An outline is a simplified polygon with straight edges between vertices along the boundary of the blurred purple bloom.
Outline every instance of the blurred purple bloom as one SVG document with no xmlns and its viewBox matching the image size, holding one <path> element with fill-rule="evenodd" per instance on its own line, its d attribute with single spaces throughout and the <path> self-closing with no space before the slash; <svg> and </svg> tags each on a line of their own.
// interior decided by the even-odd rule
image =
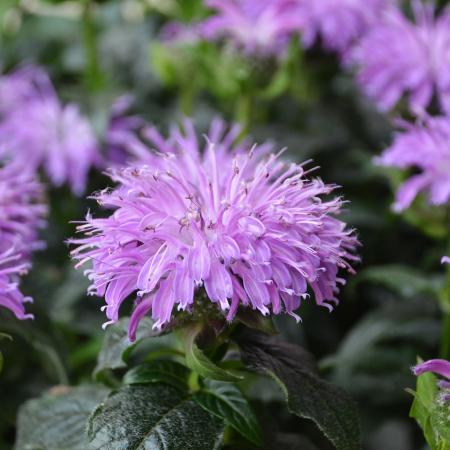
<svg viewBox="0 0 450 450">
<path fill-rule="evenodd" d="M 133 96 L 125 95 L 118 98 L 111 107 L 109 124 L 106 133 L 106 165 L 109 167 L 122 166 L 126 164 L 128 160 L 138 152 L 137 148 L 141 148 L 143 144 L 139 140 L 139 132 L 145 124 L 144 120 L 138 116 L 127 114 L 133 103 Z"/>
<path fill-rule="evenodd" d="M 366 1 L 356 0 L 298 0 L 298 13 L 301 18 L 302 41 L 306 47 L 311 47 L 319 38 L 324 47 L 328 50 L 342 52 L 346 51 L 354 41 L 364 35 L 372 24 L 379 20 L 382 15 L 391 2 L 388 0 L 370 0 Z"/>
<path fill-rule="evenodd" d="M 32 175 L 14 162 L 10 163 L 0 168 L 0 305 L 8 308 L 20 319 L 25 319 L 33 316 L 25 313 L 24 304 L 32 299 L 23 296 L 18 287 L 19 277 L 29 270 L 31 251 L 42 247 L 37 237 L 37 230 L 44 225 L 43 218 L 46 213 L 46 208 L 42 201 L 43 194 L 41 185 L 35 180 Z"/>
<path fill-rule="evenodd" d="M 0 76 L 0 117 L 20 105 L 34 99 L 37 91 L 44 92 L 54 92 L 49 78 L 45 71 L 39 67 L 29 65 L 22 67 L 11 73 Z"/>
<path fill-rule="evenodd" d="M 79 195 L 84 191 L 88 172 L 90 168 L 100 162 L 100 158 L 95 137 L 88 121 L 81 116 L 77 106 L 73 104 L 62 105 L 49 81 L 46 83 L 32 83 L 33 88 L 22 101 L 16 101 L 3 116 L 0 122 L 0 155 L 12 155 L 27 169 L 36 170 L 42 166 L 51 181 L 58 187 L 67 181 L 71 186 L 73 192 Z M 18 73 L 14 73 L 0 78 L 0 85 L 5 77 L 9 80 L 13 79 Z M 40 76 L 45 77 L 39 69 L 35 69 Z"/>
<path fill-rule="evenodd" d="M 30 265 L 28 262 L 23 262 L 20 254 L 14 253 L 14 249 L 12 248 L 0 254 L 0 306 L 5 307 L 14 313 L 17 318 L 21 320 L 26 319 L 32 319 L 34 315 L 25 313 L 25 303 L 32 302 L 32 299 L 23 295 L 18 286 L 20 276 L 26 274 Z"/>
<path fill-rule="evenodd" d="M 408 208 L 420 191 L 428 191 L 430 203 L 438 206 L 447 203 L 450 198 L 450 117 L 428 117 L 422 124 L 414 125 L 404 122 L 405 131 L 397 135 L 392 145 L 376 160 L 378 164 L 403 169 L 420 169 L 420 173 L 413 175 L 401 185 L 397 193 L 394 207 L 397 212 Z"/>
<path fill-rule="evenodd" d="M 289 38 L 299 30 L 299 16 L 296 12 L 297 0 L 208 0 L 207 5 L 214 9 L 215 13 L 201 24 L 202 35 L 209 40 L 228 38 L 247 53 L 257 53 L 265 55 L 277 54 L 285 48 Z"/>
<path fill-rule="evenodd" d="M 330 309 L 337 301 L 338 285 L 345 281 L 337 275 L 339 267 L 351 270 L 349 261 L 358 259 L 352 255 L 357 243 L 354 233 L 333 216 L 341 211 L 342 202 L 339 198 L 320 200 L 320 196 L 328 196 L 335 190 L 335 185 L 326 185 L 319 179 L 307 179 L 303 165 L 282 163 L 278 155 L 268 154 L 269 145 L 248 147 L 244 153 L 234 142 L 237 135 L 237 129 L 224 133 L 223 123 L 216 121 L 212 126 L 204 148 L 199 144 L 191 122 L 185 122 L 184 129 L 173 128 L 167 141 L 153 129 L 147 133 L 157 150 L 149 158 L 150 165 L 138 165 L 110 171 L 110 177 L 119 184 L 115 189 L 103 191 L 95 196 L 99 204 L 115 211 L 106 217 L 97 219 L 88 215 L 85 223 L 77 229 L 86 236 L 70 242 L 79 246 L 71 252 L 79 266 L 91 260 L 93 267 L 85 272 L 92 282 L 90 293 L 105 297 L 108 323 L 117 322 L 121 303 L 132 294 L 137 294 L 136 306 L 130 322 L 129 335 L 133 340 L 139 322 L 150 310 L 157 329 L 169 323 L 175 304 L 178 310 L 190 310 L 193 305 L 195 293 L 202 285 L 210 302 L 216 303 L 222 312 L 228 311 L 227 319 L 231 321 L 240 305 L 253 308 L 265 315 L 286 312 L 298 318 L 294 312 L 307 295 L 308 285 L 313 289 L 317 303 Z"/>
<path fill-rule="evenodd" d="M 176 42 L 182 44 L 193 44 L 197 42 L 201 37 L 201 32 L 199 24 L 188 24 L 180 22 L 173 21 L 168 23 L 162 28 L 160 33 L 160 37 L 163 42 L 170 43 Z"/>
<path fill-rule="evenodd" d="M 441 263 L 444 264 L 450 264 L 450 257 L 446 256 L 443 256 L 441 260 Z"/>
<path fill-rule="evenodd" d="M 361 41 L 354 51 L 351 59 L 359 66 L 358 81 L 365 93 L 376 102 L 381 110 L 390 110 L 404 95 L 409 94 L 409 105 L 414 112 L 424 110 L 430 103 L 435 93 L 442 108 L 450 113 L 450 8 L 444 9 L 436 19 L 432 4 L 425 5 L 418 1 L 413 1 L 415 22 L 410 21 L 398 8 L 390 8 L 383 21 L 377 22 Z"/>
<path fill-rule="evenodd" d="M 442 359 L 433 359 L 424 362 L 412 368 L 414 375 L 417 376 L 427 372 L 433 372 L 446 378 L 447 381 L 443 380 L 439 382 L 439 385 L 444 391 L 441 398 L 445 401 L 450 401 L 450 362 Z"/>
</svg>

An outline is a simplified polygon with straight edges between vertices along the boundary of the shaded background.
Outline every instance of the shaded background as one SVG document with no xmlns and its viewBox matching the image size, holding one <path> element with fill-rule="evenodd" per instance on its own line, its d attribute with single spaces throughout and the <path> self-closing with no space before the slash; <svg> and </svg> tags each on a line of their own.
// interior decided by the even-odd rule
<svg viewBox="0 0 450 450">
<path fill-rule="evenodd" d="M 294 42 L 290 59 L 280 73 L 277 62 L 243 59 L 211 44 L 175 46 L 160 43 L 159 30 L 169 19 L 188 21 L 206 14 L 199 0 L 171 0 L 79 1 L 65 2 L 0 0 L 0 65 L 4 72 L 25 61 L 42 64 L 49 72 L 63 101 L 77 101 L 94 126 L 100 140 L 104 134 L 113 101 L 123 93 L 134 95 L 133 111 L 164 130 L 184 114 L 192 116 L 200 130 L 207 130 L 212 115 L 219 114 L 229 120 L 243 120 L 256 143 L 271 138 L 279 148 L 288 146 L 290 157 L 298 162 L 313 158 L 324 181 L 338 183 L 348 202 L 345 219 L 360 232 L 362 262 L 340 295 L 341 305 L 331 314 L 307 300 L 298 311 L 304 321 L 298 325 L 289 317 L 276 318 L 281 331 L 289 341 L 300 343 L 315 355 L 327 376 L 348 390 L 359 403 L 366 449 L 405 450 L 423 448 L 420 429 L 407 417 L 412 398 L 404 389 L 415 385 L 410 369 L 418 354 L 425 359 L 438 354 L 440 318 L 436 297 L 444 275 L 439 263 L 445 244 L 438 236 L 425 234 L 410 221 L 391 212 L 392 190 L 386 171 L 374 166 L 372 160 L 393 139 L 389 118 L 379 114 L 358 92 L 350 74 L 344 74 L 334 56 L 317 48 L 304 52 Z M 0 310 L 0 330 L 11 334 L 15 340 L 0 342 L 6 364 L 0 376 L 0 450 L 12 448 L 15 434 L 15 419 L 18 405 L 54 385 L 89 381 L 102 340 L 102 299 L 85 296 L 86 280 L 73 270 L 64 241 L 75 233 L 70 221 L 82 219 L 88 207 L 95 211 L 95 203 L 73 197 L 67 188 L 47 191 L 51 209 L 48 228 L 42 232 L 48 250 L 35 254 L 33 267 L 22 288 L 36 300 L 30 309 L 37 319 L 32 322 L 17 322 L 9 311 Z M 282 434 L 287 448 L 303 448 L 295 435 L 300 430 L 321 448 L 328 448 L 312 427 L 289 415 L 277 401 L 277 393 L 264 386 L 264 393 L 272 405 L 257 407 L 265 429 Z M 88 193 L 105 186 L 109 181 L 100 173 L 91 173 Z M 248 107 L 248 91 L 253 93 L 251 112 Z M 282 73 L 290 73 L 286 80 L 280 80 Z"/>
</svg>

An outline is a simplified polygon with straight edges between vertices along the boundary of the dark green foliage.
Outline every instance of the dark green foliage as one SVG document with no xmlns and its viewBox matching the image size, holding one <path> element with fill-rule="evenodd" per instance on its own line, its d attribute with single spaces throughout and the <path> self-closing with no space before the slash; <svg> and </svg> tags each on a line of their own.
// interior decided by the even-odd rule
<svg viewBox="0 0 450 450">
<path fill-rule="evenodd" d="M 33 269 L 25 280 L 23 291 L 34 298 L 34 321 L 20 322 L 4 310 L 0 311 L 0 329 L 13 337 L 0 342 L 0 450 L 12 450 L 17 432 L 17 450 L 59 450 L 86 449 L 85 434 L 87 415 L 100 404 L 106 392 L 100 382 L 116 389 L 92 417 L 89 428 L 91 448 L 114 439 L 114 449 L 139 447 L 145 439 L 164 448 L 214 448 L 223 436 L 226 449 L 253 448 L 263 436 L 263 448 L 301 450 L 331 448 L 310 420 L 301 420 L 287 411 L 282 396 L 287 396 L 291 412 L 316 422 L 339 448 L 358 448 L 358 431 L 354 408 L 341 389 L 324 380 L 331 381 L 351 394 L 358 403 L 365 449 L 371 450 L 390 449 L 395 442 L 406 442 L 404 450 L 420 450 L 425 445 L 415 422 L 407 417 L 412 398 L 404 389 L 415 385 L 410 369 L 419 353 L 424 359 L 438 356 L 441 315 L 436 297 L 444 282 L 444 269 L 438 262 L 447 249 L 443 236 L 448 230 L 448 210 L 427 207 L 419 198 L 414 209 L 399 217 L 390 210 L 397 175 L 373 165 L 373 160 L 392 140 L 391 118 L 377 113 L 355 86 L 351 75 L 342 71 L 335 56 L 316 48 L 303 52 L 295 41 L 281 61 L 248 59 L 229 49 L 205 43 L 166 48 L 157 37 L 166 20 L 190 21 L 208 14 L 200 0 L 138 2 L 143 9 L 126 9 L 132 2 L 105 0 L 68 3 L 73 7 L 94 4 L 91 16 L 72 14 L 64 1 L 20 2 L 16 0 L 0 0 L 0 67 L 6 70 L 26 60 L 46 65 L 63 101 L 75 101 L 89 118 L 102 141 L 114 98 L 128 92 L 136 98 L 132 109 L 163 130 L 183 114 L 192 115 L 201 131 L 207 131 L 212 115 L 221 114 L 229 121 L 240 120 L 256 142 L 275 140 L 275 150 L 288 146 L 286 156 L 298 162 L 312 158 L 320 169 L 312 174 L 343 186 L 338 192 L 350 201 L 343 219 L 359 230 L 362 260 L 357 273 L 339 293 L 340 304 L 332 314 L 316 306 L 313 298 L 303 302 L 299 312 L 302 324 L 283 316 L 276 319 L 281 339 L 304 346 L 319 362 L 320 379 L 311 356 L 299 348 L 254 337 L 241 345 L 247 365 L 274 378 L 284 393 L 262 377 L 254 378 L 237 366 L 238 353 L 235 347 L 208 348 L 192 329 L 181 346 L 171 334 L 156 337 L 150 319 L 142 322 L 136 343 L 130 344 L 127 335 L 127 317 L 103 332 L 100 325 L 106 320 L 100 308 L 104 300 L 86 296 L 87 280 L 72 267 L 64 241 L 75 234 L 74 222 L 82 219 L 89 207 L 95 216 L 103 214 L 92 201 L 73 197 L 66 188 L 49 189 L 49 228 L 41 233 L 48 249 L 34 254 Z M 425 374 L 419 378 L 412 416 L 423 425 L 430 447 L 436 444 L 431 425 L 445 436 L 445 410 L 434 405 L 435 377 Z M 252 311 L 242 311 L 237 318 L 248 327 L 273 332 L 271 324 Z M 100 173 L 91 172 L 87 194 L 111 185 Z M 50 390 L 55 385 L 84 385 L 94 371 L 97 386 Z M 121 305 L 121 317 L 129 316 L 134 298 Z M 39 5 L 33 13 L 26 5 Z"/>
<path fill-rule="evenodd" d="M 212 450 L 220 447 L 224 428 L 223 422 L 198 405 L 193 399 L 175 388 L 165 385 L 156 384 L 151 386 L 127 386 L 114 393 L 101 405 L 94 412 L 90 418 L 88 428 L 89 450 L 98 450 L 106 448 L 117 450 L 171 449 L 176 450 Z"/>
<path fill-rule="evenodd" d="M 239 335 L 238 340 L 244 362 L 249 368 L 266 374 L 274 378 L 280 386 L 286 396 L 290 412 L 300 417 L 313 420 L 320 429 L 333 443 L 338 450 L 356 450 L 360 448 L 360 434 L 358 414 L 355 403 L 342 389 L 319 378 L 318 374 L 311 356 L 303 349 L 291 344 L 269 340 L 265 334 L 244 332 Z"/>
<path fill-rule="evenodd" d="M 63 386 L 57 386 L 40 398 L 27 401 L 20 409 L 18 417 L 18 431 L 15 450 L 85 450 L 87 443 L 85 430 L 88 417 L 97 406 L 107 395 L 108 391 L 100 386 L 91 385 L 74 388 Z"/>
<path fill-rule="evenodd" d="M 256 418 L 247 401 L 237 387 L 230 383 L 211 380 L 212 381 L 206 381 L 204 387 L 194 395 L 194 400 L 206 410 L 220 418 L 224 419 L 226 422 L 250 441 L 259 446 L 262 444 L 261 431 Z"/>
</svg>

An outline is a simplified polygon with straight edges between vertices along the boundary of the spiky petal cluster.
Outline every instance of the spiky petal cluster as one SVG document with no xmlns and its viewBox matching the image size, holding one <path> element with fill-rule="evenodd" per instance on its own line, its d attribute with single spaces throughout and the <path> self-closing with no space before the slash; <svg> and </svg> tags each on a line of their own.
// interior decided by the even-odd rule
<svg viewBox="0 0 450 450">
<path fill-rule="evenodd" d="M 174 308 L 187 311 L 193 306 L 196 291 L 203 287 L 207 297 L 232 319 L 240 305 L 258 310 L 263 314 L 286 312 L 293 315 L 307 293 L 308 285 L 313 289 L 317 303 L 331 309 L 336 302 L 337 284 L 344 282 L 337 275 L 339 267 L 351 270 L 349 265 L 357 240 L 345 224 L 334 217 L 341 209 L 340 199 L 322 200 L 320 196 L 328 196 L 336 188 L 316 179 L 308 180 L 303 166 L 283 163 L 277 155 L 265 155 L 265 148 L 254 147 L 247 153 L 238 152 L 227 134 L 210 134 L 206 146 L 202 151 L 190 123 L 186 132 L 174 128 L 166 141 L 154 130 L 153 141 L 157 149 L 151 165 L 131 166 L 110 172 L 110 176 L 119 185 L 114 189 L 104 191 L 94 196 L 100 204 L 115 211 L 104 218 L 94 218 L 89 215 L 79 229 L 85 236 L 71 242 L 79 246 L 71 253 L 82 264 L 91 260 L 93 267 L 86 272 L 92 282 L 90 293 L 105 297 L 107 318 L 113 323 L 117 320 L 121 304 L 129 295 L 137 293 L 136 307 L 131 318 L 129 334 L 132 340 L 139 322 L 150 310 L 156 327 L 160 328 L 169 322 Z"/>
<path fill-rule="evenodd" d="M 30 266 L 30 253 L 41 246 L 37 238 L 37 231 L 43 224 L 43 217 L 46 212 L 46 208 L 42 203 L 42 188 L 30 172 L 24 171 L 22 167 L 14 163 L 10 163 L 0 168 L 0 305 L 8 308 L 20 319 L 25 319 L 33 316 L 25 313 L 24 303 L 32 300 L 22 295 L 18 287 L 20 276 L 27 272 Z"/>
<path fill-rule="evenodd" d="M 396 200 L 394 207 L 397 212 L 408 208 L 420 191 L 427 191 L 431 204 L 440 205 L 447 203 L 450 198 L 450 118 L 443 116 L 426 118 L 424 122 L 417 125 L 412 125 L 408 123 L 402 123 L 406 130 L 398 134 L 393 143 L 376 161 L 380 165 L 395 167 L 402 169 L 419 169 L 420 173 L 413 175 L 401 185 L 396 195 Z"/>
<path fill-rule="evenodd" d="M 446 378 L 448 380 L 441 380 L 439 383 L 440 388 L 443 390 L 441 398 L 445 401 L 450 401 L 450 362 L 442 359 L 432 359 L 419 364 L 412 368 L 414 375 L 418 376 L 424 373 L 429 372 L 433 372 Z"/>
<path fill-rule="evenodd" d="M 255 53 L 265 55 L 277 54 L 284 49 L 290 36 L 298 32 L 299 22 L 299 17 L 296 13 L 296 0 L 208 0 L 207 5 L 214 9 L 215 13 L 209 18 L 205 20 L 201 26 L 203 36 L 207 39 L 220 39 L 227 38 L 238 47 L 243 49 L 246 53 Z"/>
<path fill-rule="evenodd" d="M 68 181 L 76 194 L 81 194 L 85 188 L 87 175 L 91 166 L 99 163 L 99 155 L 95 138 L 92 130 L 87 120 L 81 116 L 77 106 L 73 104 L 63 105 L 60 101 L 48 77 L 42 69 L 29 67 L 0 77 L 0 85 L 11 86 L 20 85 L 23 92 L 17 96 L 5 111 L 0 120 L 0 154 L 13 155 L 15 159 L 22 162 L 23 166 L 35 170 L 42 166 L 51 180 L 57 187 Z"/>
<path fill-rule="evenodd" d="M 450 111 L 450 8 L 445 9 L 436 17 L 432 4 L 425 5 L 418 1 L 412 3 L 416 22 L 411 21 L 397 8 L 391 8 L 383 21 L 376 23 L 361 41 L 354 52 L 352 58 L 359 68 L 358 81 L 365 93 L 376 102 L 381 110 L 389 110 L 405 95 L 409 95 L 409 105 L 413 111 L 425 109 L 430 103 L 435 93 L 443 110 Z"/>
<path fill-rule="evenodd" d="M 346 51 L 355 40 L 361 38 L 374 23 L 381 17 L 388 6 L 390 0 L 371 0 L 367 1 L 355 0 L 298 0 L 298 13 L 301 18 L 302 41 L 306 47 L 311 47 L 318 39 L 327 50 L 342 52 Z"/>
</svg>

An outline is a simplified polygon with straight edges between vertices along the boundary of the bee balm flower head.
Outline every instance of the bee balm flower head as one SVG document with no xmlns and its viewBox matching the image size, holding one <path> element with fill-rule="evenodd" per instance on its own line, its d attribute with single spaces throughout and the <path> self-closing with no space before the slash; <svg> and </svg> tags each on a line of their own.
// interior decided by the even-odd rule
<svg viewBox="0 0 450 450">
<path fill-rule="evenodd" d="M 425 5 L 419 1 L 413 1 L 415 22 L 411 21 L 397 8 L 390 8 L 384 20 L 376 22 L 353 52 L 353 59 L 359 68 L 358 81 L 368 96 L 375 100 L 381 110 L 390 110 L 405 94 L 409 96 L 409 105 L 413 111 L 421 111 L 429 105 L 435 93 L 443 110 L 450 111 L 450 8 L 445 9 L 436 18 L 433 4 Z"/>
<path fill-rule="evenodd" d="M 402 123 L 407 130 L 397 135 L 392 145 L 376 160 L 380 165 L 408 169 L 412 168 L 419 169 L 419 173 L 412 176 L 401 185 L 397 193 L 394 209 L 400 211 L 408 208 L 416 196 L 422 191 L 427 191 L 430 204 L 439 205 L 447 203 L 450 198 L 450 121 L 449 117 L 429 117 L 417 125 L 412 125 L 408 123 Z"/>
<path fill-rule="evenodd" d="M 0 169 L 0 305 L 9 309 L 20 319 L 25 319 L 33 316 L 25 313 L 24 304 L 31 299 L 22 295 L 18 287 L 20 276 L 26 273 L 30 265 L 31 251 L 40 247 L 41 245 L 37 238 L 37 231 L 43 224 L 43 217 L 46 212 L 46 208 L 42 203 L 42 189 L 38 182 L 34 180 L 32 175 L 24 170 L 21 166 L 14 163 L 8 163 Z"/>
<path fill-rule="evenodd" d="M 361 38 L 374 23 L 379 20 L 388 6 L 390 0 L 371 0 L 367 1 L 353 0 L 298 0 L 298 13 L 301 19 L 302 40 L 306 47 L 310 47 L 316 40 L 320 39 L 323 46 L 328 50 L 342 52 L 346 52 L 356 39 Z"/>
<path fill-rule="evenodd" d="M 345 282 L 337 275 L 340 267 L 351 271 L 350 264 L 357 241 L 352 231 L 334 216 L 340 212 L 342 201 L 338 198 L 328 198 L 336 186 L 324 184 L 320 179 L 309 179 L 303 166 L 283 162 L 279 155 L 267 154 L 267 146 L 255 146 L 245 152 L 233 143 L 228 134 L 211 132 L 203 149 L 199 144 L 191 124 L 187 123 L 185 132 L 174 127 L 167 141 L 154 130 L 149 135 L 157 149 L 152 155 L 152 165 L 137 165 L 110 171 L 110 176 L 117 184 L 116 188 L 103 191 L 95 196 L 99 203 L 113 211 L 103 218 L 94 218 L 89 215 L 78 230 L 86 236 L 71 242 L 79 246 L 71 253 L 81 264 L 91 260 L 93 267 L 86 272 L 92 282 L 91 293 L 105 297 L 107 318 L 112 322 L 118 319 L 120 305 L 131 294 L 136 294 L 136 305 L 130 323 L 129 335 L 133 340 L 139 320 L 150 311 L 157 329 L 168 323 L 175 310 L 190 310 L 194 304 L 197 292 L 202 289 L 210 301 L 231 320 L 240 306 L 252 308 L 265 315 L 285 312 L 294 315 L 309 287 L 314 291 L 316 302 L 330 309 L 337 301 L 338 284 Z"/>
<path fill-rule="evenodd" d="M 50 81 L 42 69 L 34 69 L 33 76 L 26 77 L 19 72 L 0 77 L 0 86 L 8 81 L 15 80 L 21 86 L 28 81 L 29 83 L 27 94 L 16 101 L 0 118 L 0 154 L 13 155 L 15 159 L 22 162 L 23 167 L 37 169 L 42 166 L 53 184 L 59 186 L 66 182 L 70 184 L 74 193 L 81 194 L 84 190 L 89 169 L 100 162 L 100 158 L 95 137 L 89 123 L 80 113 L 77 106 L 73 104 L 63 105 L 60 101 Z"/>
<path fill-rule="evenodd" d="M 278 53 L 286 47 L 289 37 L 298 32 L 299 22 L 299 16 L 296 12 L 296 0 L 208 0 L 207 4 L 216 12 L 200 25 L 201 33 L 206 39 L 228 39 L 247 53 L 252 54 L 273 55 Z"/>
</svg>

